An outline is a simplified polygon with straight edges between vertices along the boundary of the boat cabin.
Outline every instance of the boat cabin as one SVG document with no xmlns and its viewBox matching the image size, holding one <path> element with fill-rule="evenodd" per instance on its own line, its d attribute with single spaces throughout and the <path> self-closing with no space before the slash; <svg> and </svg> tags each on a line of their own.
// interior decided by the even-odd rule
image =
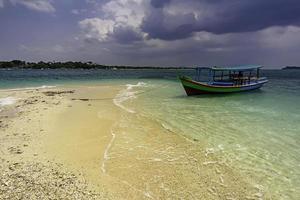
<svg viewBox="0 0 300 200">
<path fill-rule="evenodd" d="M 260 76 L 260 68 L 262 68 L 262 66 L 252 65 L 246 65 L 248 66 L 226 67 L 216 67 L 216 66 L 208 68 L 209 67 L 202 67 L 196 68 L 196 75 L 195 80 L 198 81 L 204 81 L 211 85 L 228 86 L 244 85 L 248 85 L 252 83 L 256 83 L 259 80 Z"/>
</svg>

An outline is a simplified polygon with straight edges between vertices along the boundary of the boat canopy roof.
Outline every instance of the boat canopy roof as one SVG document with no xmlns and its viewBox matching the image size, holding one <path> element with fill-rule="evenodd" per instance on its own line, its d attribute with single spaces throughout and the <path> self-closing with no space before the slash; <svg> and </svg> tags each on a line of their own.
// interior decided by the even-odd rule
<svg viewBox="0 0 300 200">
<path fill-rule="evenodd" d="M 212 67 L 200 67 L 196 69 L 208 69 L 214 71 L 250 71 L 258 69 L 264 67 L 260 65 L 242 65 L 244 66 L 240 66 L 224 67 L 220 67 L 216 66 Z"/>
</svg>

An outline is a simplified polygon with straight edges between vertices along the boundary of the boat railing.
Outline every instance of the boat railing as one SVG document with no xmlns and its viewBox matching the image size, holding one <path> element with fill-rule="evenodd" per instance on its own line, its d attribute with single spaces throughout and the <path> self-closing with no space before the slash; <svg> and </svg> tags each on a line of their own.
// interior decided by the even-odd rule
<svg viewBox="0 0 300 200">
<path fill-rule="evenodd" d="M 195 80 L 199 82 L 205 82 L 209 84 L 230 85 L 230 84 L 235 85 L 245 85 L 258 82 L 260 79 L 260 67 L 254 66 L 244 66 L 246 67 L 236 69 L 234 68 L 225 68 L 223 69 L 215 67 L 210 68 L 204 67 L 202 67 L 196 68 L 196 71 Z"/>
</svg>

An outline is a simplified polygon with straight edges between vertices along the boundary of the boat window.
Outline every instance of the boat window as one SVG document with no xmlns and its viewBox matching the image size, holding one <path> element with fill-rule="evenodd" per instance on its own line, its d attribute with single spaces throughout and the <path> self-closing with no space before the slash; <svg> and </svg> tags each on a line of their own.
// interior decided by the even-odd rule
<svg viewBox="0 0 300 200">
<path fill-rule="evenodd" d="M 249 84 L 252 82 L 256 82 L 260 76 L 260 71 L 261 70 L 253 68 L 255 69 L 227 70 L 229 69 L 222 70 L 218 69 L 218 70 L 207 68 L 198 68 L 197 67 L 196 72 L 195 80 L 200 81 L 208 82 L 212 82 L 218 84 L 223 84 L 244 85 Z"/>
<path fill-rule="evenodd" d="M 228 71 L 214 71 L 213 75 L 213 79 L 214 81 L 218 81 L 227 82 L 231 80 L 231 73 Z"/>
<path fill-rule="evenodd" d="M 196 68 L 196 72 L 195 79 L 197 81 L 201 81 L 208 82 L 212 80 L 210 80 L 211 78 L 211 71 L 208 69 L 204 69 L 198 68 L 197 70 Z"/>
</svg>

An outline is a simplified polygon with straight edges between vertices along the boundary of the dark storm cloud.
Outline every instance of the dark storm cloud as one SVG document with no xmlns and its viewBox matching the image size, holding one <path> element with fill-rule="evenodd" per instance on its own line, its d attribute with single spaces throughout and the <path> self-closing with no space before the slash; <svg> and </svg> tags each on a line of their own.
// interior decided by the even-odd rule
<svg viewBox="0 0 300 200">
<path fill-rule="evenodd" d="M 299 25 L 300 19 L 300 1 L 296 0 L 259 0 L 245 1 L 245 0 L 235 8 L 230 7 L 225 10 L 218 15 L 218 20 L 211 24 L 207 23 L 202 26 L 199 23 L 199 29 L 203 28 L 211 32 L 219 34 L 225 33 L 236 32 L 244 32 L 255 31 L 260 30 L 267 27 L 274 26 Z"/>
<path fill-rule="evenodd" d="M 3 6 L 0 1 L 0 26 L 6 28 L 0 31 L 0 60 L 23 59 L 29 61 L 73 60 L 90 61 L 113 65 L 150 65 L 173 66 L 250 64 L 254 63 L 273 66 L 288 65 L 298 65 L 300 61 L 299 53 L 300 49 L 300 0 L 86 0 L 82 1 L 36 0 L 5 0 Z"/>
<path fill-rule="evenodd" d="M 151 5 L 155 8 L 160 8 L 164 6 L 166 4 L 170 3 L 171 0 L 151 0 Z"/>
<path fill-rule="evenodd" d="M 188 14 L 171 15 L 165 13 L 164 14 L 162 10 L 154 10 L 144 21 L 141 27 L 143 31 L 147 33 L 150 38 L 157 38 L 165 40 L 169 40 L 180 39 L 185 38 L 191 36 L 191 35 L 195 29 L 196 20 L 193 14 L 192 13 Z M 168 23 L 168 26 L 164 25 Z"/>
<path fill-rule="evenodd" d="M 167 4 L 163 1 L 159 4 L 155 4 L 154 9 L 145 17 L 141 29 L 148 34 L 150 38 L 156 38 L 166 40 L 172 40 L 185 38 L 190 36 L 195 32 L 205 31 L 217 34 L 232 33 L 257 31 L 272 26 L 300 25 L 300 0 L 234 0 L 230 1 L 218 0 L 188 0 L 184 3 L 187 5 L 190 4 L 190 13 L 180 14 L 182 13 L 172 13 L 166 12 L 169 4 L 176 6 L 176 1 L 172 1 Z M 200 13 L 199 18 L 196 18 L 195 13 L 198 9 Z M 155 9 L 155 8 L 164 6 L 165 9 Z"/>
<path fill-rule="evenodd" d="M 130 27 L 126 27 L 120 26 L 122 27 L 116 27 L 113 32 L 112 35 L 112 37 L 116 39 L 119 43 L 124 44 L 126 44 L 131 43 L 135 41 L 139 41 L 142 40 L 142 36 L 132 28 Z"/>
</svg>

